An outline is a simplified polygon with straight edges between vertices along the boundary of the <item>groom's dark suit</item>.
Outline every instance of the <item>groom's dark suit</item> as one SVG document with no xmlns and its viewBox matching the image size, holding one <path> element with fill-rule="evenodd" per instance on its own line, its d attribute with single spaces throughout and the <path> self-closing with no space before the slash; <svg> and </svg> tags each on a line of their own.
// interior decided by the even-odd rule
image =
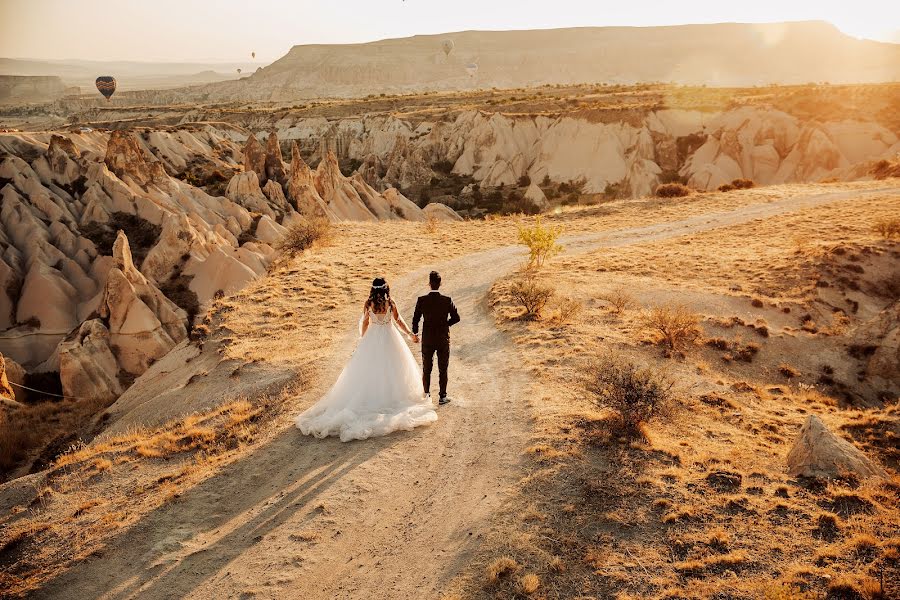
<svg viewBox="0 0 900 600">
<path fill-rule="evenodd" d="M 440 294 L 436 289 L 428 294 L 418 298 L 414 312 L 412 330 L 414 334 L 418 334 L 420 319 L 424 317 L 421 340 L 423 361 L 423 386 L 426 393 L 430 391 L 431 374 L 433 366 L 433 359 L 436 352 L 438 359 L 440 398 L 446 397 L 447 391 L 447 374 L 450 350 L 450 327 L 460 321 L 458 312 L 451 298 Z"/>
</svg>

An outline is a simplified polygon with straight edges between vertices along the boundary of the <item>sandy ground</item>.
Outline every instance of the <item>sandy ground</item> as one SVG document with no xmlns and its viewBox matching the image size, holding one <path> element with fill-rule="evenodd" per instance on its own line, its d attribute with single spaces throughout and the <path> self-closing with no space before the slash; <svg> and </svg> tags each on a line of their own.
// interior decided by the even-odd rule
<svg viewBox="0 0 900 600">
<path fill-rule="evenodd" d="M 505 246 L 426 266 L 393 282 L 392 287 L 406 316 L 428 270 L 439 268 L 464 320 L 453 331 L 450 390 L 455 402 L 439 410 L 440 421 L 430 427 L 373 440 L 349 443 L 305 438 L 286 419 L 281 434 L 147 517 L 112 541 L 100 556 L 82 562 L 35 594 L 36 598 L 329 598 L 433 598 L 448 590 L 491 527 L 492 520 L 522 474 L 520 459 L 532 433 L 528 400 L 537 382 L 523 370 L 511 340 L 496 328 L 486 300 L 490 285 L 520 264 L 523 254 L 519 247 Z M 861 199 L 877 193 L 900 193 L 900 189 L 886 184 L 881 190 L 839 192 L 798 196 L 658 224 L 579 235 L 563 240 L 568 253 L 583 252 L 605 246 L 639 244 L 772 217 L 819 204 Z M 337 375 L 355 343 L 351 326 L 336 343 L 318 384 L 305 392 L 299 406 L 308 406 L 323 393 Z"/>
</svg>

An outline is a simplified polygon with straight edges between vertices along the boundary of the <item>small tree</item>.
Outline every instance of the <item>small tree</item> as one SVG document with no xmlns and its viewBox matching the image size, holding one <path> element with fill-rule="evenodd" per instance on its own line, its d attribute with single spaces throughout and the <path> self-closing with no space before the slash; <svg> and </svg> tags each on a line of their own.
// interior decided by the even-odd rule
<svg viewBox="0 0 900 600">
<path fill-rule="evenodd" d="M 615 414 L 616 419 L 626 435 L 640 433 L 640 426 L 663 412 L 669 406 L 674 382 L 667 377 L 648 368 L 639 366 L 623 358 L 610 354 L 599 357 L 588 369 L 586 387 L 591 394 L 591 401 L 598 406 L 611 409 Z"/>
<path fill-rule="evenodd" d="M 556 242 L 562 232 L 562 227 L 546 227 L 542 225 L 541 217 L 536 217 L 534 227 L 528 227 L 520 225 L 518 231 L 519 241 L 529 248 L 529 268 L 541 268 L 546 260 L 559 253 L 564 248 Z"/>
</svg>

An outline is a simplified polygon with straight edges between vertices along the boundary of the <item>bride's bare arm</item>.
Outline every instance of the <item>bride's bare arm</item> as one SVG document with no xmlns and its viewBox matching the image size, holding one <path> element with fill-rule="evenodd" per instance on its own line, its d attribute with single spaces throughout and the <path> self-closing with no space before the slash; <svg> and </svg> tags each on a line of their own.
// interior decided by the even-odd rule
<svg viewBox="0 0 900 600">
<path fill-rule="evenodd" d="M 399 313 L 396 305 L 392 300 L 391 304 L 391 308 L 393 317 L 399 329 L 408 336 L 412 336 L 413 335 L 411 331 Z"/>
<path fill-rule="evenodd" d="M 365 335 L 369 325 L 369 319 L 368 300 L 364 306 L 364 312 L 362 324 L 361 329 L 361 337 Z"/>
</svg>

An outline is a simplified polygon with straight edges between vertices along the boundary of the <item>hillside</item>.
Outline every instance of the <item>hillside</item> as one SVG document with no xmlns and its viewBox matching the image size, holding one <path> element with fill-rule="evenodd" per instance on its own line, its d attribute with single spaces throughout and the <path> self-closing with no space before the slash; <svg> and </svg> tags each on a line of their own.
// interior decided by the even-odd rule
<svg viewBox="0 0 900 600">
<path fill-rule="evenodd" d="M 157 363 L 105 412 L 106 432 L 58 457 L 48 470 L 0 486 L 0 563 L 8 590 L 35 598 L 301 597 L 552 598 L 631 596 L 645 598 L 763 597 L 776 584 L 834 599 L 876 588 L 883 572 L 887 597 L 897 591 L 898 515 L 896 373 L 896 240 L 881 236 L 872 226 L 896 216 L 900 191 L 894 181 L 800 185 L 695 194 L 683 199 L 639 199 L 558 211 L 543 222 L 563 229 L 564 252 L 539 270 L 539 282 L 554 288 L 554 299 L 540 318 L 525 318 L 509 290 L 520 274 L 525 249 L 516 244 L 517 227 L 535 222 L 521 216 L 429 226 L 401 221 L 338 224 L 332 241 L 281 263 L 242 290 L 216 300 L 210 308 L 207 333 Z M 327 390 L 354 346 L 358 303 L 373 272 L 387 276 L 405 315 L 431 268 L 439 268 L 462 313 L 451 366 L 455 398 L 432 427 L 354 443 L 304 438 L 290 420 Z M 582 380 L 594 360 L 608 350 L 678 378 L 674 403 L 635 439 L 619 436 L 610 412 L 591 403 Z M 886 478 L 855 475 L 827 481 L 791 475 L 785 457 L 810 414 L 866 453 Z M 642 317 L 655 307 L 685 304 L 698 318 L 699 336 L 669 353 Z M 630 297 L 620 308 L 609 299 L 624 285 Z"/>
<path fill-rule="evenodd" d="M 657 81 L 716 86 L 746 86 L 772 83 L 791 84 L 814 82 L 880 82 L 900 79 L 900 49 L 899 45 L 854 39 L 825 22 L 797 22 L 791 23 L 690 25 L 662 27 L 614 27 L 516 31 L 470 31 L 384 40 L 363 44 L 294 46 L 288 54 L 242 81 L 203 88 L 210 98 L 274 100 L 296 97 L 349 97 L 383 93 L 437 91 L 495 87 L 514 87 L 595 82 L 628 83 Z M 446 57 L 441 44 L 449 39 L 455 46 Z"/>
</svg>

